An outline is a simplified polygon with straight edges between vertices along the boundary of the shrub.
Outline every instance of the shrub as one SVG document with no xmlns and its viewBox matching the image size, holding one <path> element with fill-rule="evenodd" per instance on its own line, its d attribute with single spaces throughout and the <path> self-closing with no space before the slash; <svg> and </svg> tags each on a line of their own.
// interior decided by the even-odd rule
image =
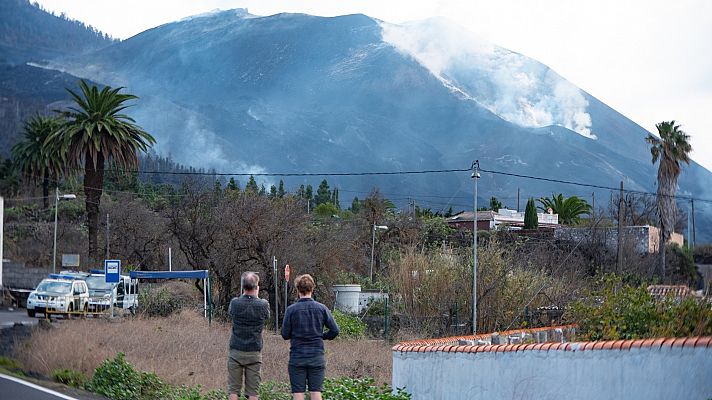
<svg viewBox="0 0 712 400">
<path fill-rule="evenodd" d="M 16 374 L 25 375 L 22 371 L 22 365 L 17 361 L 8 357 L 0 356 L 0 372 L 6 371 L 12 374 Z"/>
<path fill-rule="evenodd" d="M 73 387 L 80 388 L 84 386 L 88 378 L 81 372 L 69 369 L 63 368 L 65 369 L 57 369 L 53 370 L 51 375 L 53 380 L 60 383 Z"/>
<path fill-rule="evenodd" d="M 579 325 L 577 333 L 587 340 L 612 340 L 645 338 L 661 336 L 669 336 L 680 337 L 712 334 L 712 310 L 708 305 L 693 298 L 688 298 L 678 302 L 673 296 L 656 302 L 644 286 L 624 285 L 619 277 L 612 275 L 606 275 L 599 284 L 600 289 L 590 292 L 586 300 L 578 300 L 569 307 L 566 318 Z"/>
<path fill-rule="evenodd" d="M 184 301 L 170 291 L 168 287 L 165 286 L 155 289 L 146 288 L 141 290 L 139 294 L 139 312 L 148 316 L 157 316 L 166 317 L 179 310 L 184 306 Z"/>
<path fill-rule="evenodd" d="M 119 352 L 114 359 L 106 360 L 96 369 L 92 378 L 85 386 L 86 389 L 105 396 L 113 400 L 125 400 L 163 398 L 167 398 L 166 394 L 166 386 L 154 373 L 143 373 L 135 370 L 131 364 L 124 360 L 124 353 Z"/>
<path fill-rule="evenodd" d="M 278 382 L 273 380 L 269 380 L 262 383 L 259 388 L 258 393 L 260 399 L 265 400 L 291 400 L 292 398 L 290 391 L 290 385 L 286 383 L 282 382 Z"/>
<path fill-rule="evenodd" d="M 333 315 L 336 322 L 340 329 L 339 338 L 355 339 L 364 337 L 366 330 L 366 324 L 361 321 L 357 316 L 346 314 L 338 310 L 334 310 Z"/>
<path fill-rule="evenodd" d="M 337 379 L 327 379 L 324 386 L 323 397 L 326 400 L 407 400 L 411 399 L 411 395 L 399 388 L 394 393 L 390 386 L 384 383 L 382 386 L 375 386 L 372 378 L 355 379 L 342 377 Z"/>
</svg>

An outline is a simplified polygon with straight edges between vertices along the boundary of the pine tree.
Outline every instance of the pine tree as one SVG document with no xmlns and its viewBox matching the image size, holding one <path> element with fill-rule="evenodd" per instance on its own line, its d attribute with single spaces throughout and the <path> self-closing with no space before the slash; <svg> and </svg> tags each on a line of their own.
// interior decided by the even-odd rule
<svg viewBox="0 0 712 400">
<path fill-rule="evenodd" d="M 305 195 L 304 197 L 309 201 L 311 201 L 313 198 L 313 189 L 311 185 L 310 184 L 306 186 Z"/>
<path fill-rule="evenodd" d="M 317 193 L 315 199 L 315 205 L 321 205 L 319 204 L 329 203 L 331 200 L 331 193 L 328 183 L 325 178 L 320 184 L 317 190 Z"/>
<path fill-rule="evenodd" d="M 231 177 L 229 181 L 227 187 L 226 185 L 226 190 L 235 191 L 240 191 L 239 186 L 235 180 L 234 177 Z"/>
<path fill-rule="evenodd" d="M 259 195 L 261 196 L 265 196 L 266 194 L 266 189 L 264 185 L 265 184 L 262 184 L 259 191 Z"/>
<path fill-rule="evenodd" d="M 251 174 L 248 182 L 245 188 L 245 193 L 257 194 L 259 190 L 258 186 L 254 177 Z"/>
<path fill-rule="evenodd" d="M 297 192 L 297 197 L 304 199 L 306 194 L 304 184 L 301 184 Z"/>
<path fill-rule="evenodd" d="M 277 191 L 277 195 L 279 198 L 283 198 L 284 197 L 286 193 L 284 187 L 284 183 L 282 179 L 281 181 L 280 179 L 279 184 Z"/>
<path fill-rule="evenodd" d="M 490 200 L 490 209 L 496 212 L 498 212 L 501 207 L 502 209 L 502 204 L 497 198 L 493 196 Z"/>
<path fill-rule="evenodd" d="M 272 198 L 276 198 L 277 196 L 277 190 L 276 186 L 272 185 L 270 186 L 270 190 L 269 197 Z"/>
<path fill-rule="evenodd" d="M 533 198 L 529 198 L 525 209 L 524 224 L 524 229 L 538 229 L 538 217 L 536 207 Z"/>
</svg>

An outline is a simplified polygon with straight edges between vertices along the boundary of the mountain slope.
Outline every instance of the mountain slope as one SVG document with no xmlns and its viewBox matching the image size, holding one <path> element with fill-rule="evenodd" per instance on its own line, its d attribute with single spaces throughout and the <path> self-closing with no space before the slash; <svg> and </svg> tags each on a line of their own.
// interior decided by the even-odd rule
<svg viewBox="0 0 712 400">
<path fill-rule="evenodd" d="M 629 189 L 654 191 L 655 172 L 644 140 L 646 131 L 534 60 L 489 44 L 463 48 L 440 20 L 417 26 L 414 31 L 428 33 L 414 38 L 412 26 L 392 26 L 360 14 L 326 18 L 291 13 L 257 18 L 241 10 L 232 10 L 163 25 L 87 55 L 56 58 L 51 65 L 97 81 L 125 87 L 142 98 L 130 114 L 158 139 L 157 152 L 171 155 L 178 161 L 229 172 L 353 172 L 467 168 L 478 158 L 482 168 L 616 187 L 621 179 Z M 473 184 L 467 173 L 452 174 L 329 177 L 329 183 L 338 185 L 343 199 L 356 195 L 362 197 L 375 186 L 399 204 L 414 196 L 422 207 L 463 209 L 469 207 Z M 525 198 L 548 195 L 553 191 L 590 197 L 593 189 L 485 174 L 479 184 L 483 198 L 494 195 L 513 207 L 518 187 Z M 693 163 L 681 176 L 681 193 L 712 197 L 705 192 L 712 186 L 712 173 Z M 611 193 L 596 189 L 598 204 L 605 203 Z M 288 189 L 306 181 L 302 177 L 286 180 Z"/>
</svg>

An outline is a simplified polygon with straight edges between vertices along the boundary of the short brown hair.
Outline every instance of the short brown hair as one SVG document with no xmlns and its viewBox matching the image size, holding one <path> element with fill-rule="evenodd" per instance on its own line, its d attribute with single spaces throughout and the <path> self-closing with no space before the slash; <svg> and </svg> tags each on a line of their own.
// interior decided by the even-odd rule
<svg viewBox="0 0 712 400">
<path fill-rule="evenodd" d="M 298 276 L 295 280 L 295 286 L 300 294 L 307 294 L 312 293 L 315 287 L 315 282 L 312 276 L 308 274 Z"/>
</svg>

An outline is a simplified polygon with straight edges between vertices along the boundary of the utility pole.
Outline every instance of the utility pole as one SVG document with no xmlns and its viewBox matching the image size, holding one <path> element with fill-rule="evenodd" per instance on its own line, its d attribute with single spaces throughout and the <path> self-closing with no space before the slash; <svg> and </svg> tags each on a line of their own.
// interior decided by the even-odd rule
<svg viewBox="0 0 712 400">
<path fill-rule="evenodd" d="M 691 215 L 692 223 L 692 247 L 694 250 L 694 248 L 696 244 L 696 240 L 695 221 L 694 200 L 694 199 L 691 199 L 691 211 L 692 217 Z"/>
<path fill-rule="evenodd" d="M 617 256 L 616 273 L 621 273 L 623 269 L 623 221 L 625 220 L 624 195 L 624 190 L 623 181 L 621 181 L 620 184 L 619 210 L 618 213 L 618 225 Z"/>
<path fill-rule="evenodd" d="M 520 210 L 520 188 L 517 188 L 517 212 L 521 211 Z"/>
<path fill-rule="evenodd" d="M 106 217 L 106 255 L 105 259 L 110 259 L 109 252 L 110 238 L 109 215 L 107 212 Z"/>
<path fill-rule="evenodd" d="M 473 335 L 477 333 L 477 199 L 478 179 L 480 178 L 479 169 L 479 163 L 476 159 L 472 166 L 473 171 L 471 176 L 474 181 L 474 197 L 473 201 L 474 205 L 473 216 L 473 292 L 472 290 L 473 302 L 472 329 Z"/>
<path fill-rule="evenodd" d="M 595 215 L 596 211 L 595 204 L 595 192 L 592 192 L 592 216 L 595 221 Z"/>
</svg>

